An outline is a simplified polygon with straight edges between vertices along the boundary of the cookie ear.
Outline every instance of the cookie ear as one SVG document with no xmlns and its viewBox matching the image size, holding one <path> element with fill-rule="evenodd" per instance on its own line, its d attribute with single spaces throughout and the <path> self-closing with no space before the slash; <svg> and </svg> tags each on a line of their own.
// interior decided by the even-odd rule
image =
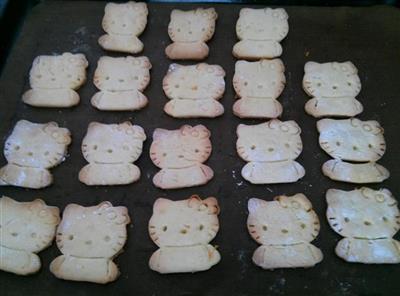
<svg viewBox="0 0 400 296">
<path fill-rule="evenodd" d="M 199 138 L 203 139 L 205 138 L 209 138 L 211 135 L 210 131 L 203 125 L 197 125 L 191 129 L 193 134 L 193 131 L 198 132 L 198 134 Z"/>
<path fill-rule="evenodd" d="M 213 214 L 218 215 L 220 212 L 220 210 L 217 199 L 214 197 L 209 197 L 204 200 L 203 199 L 203 203 L 207 205 L 209 214 Z"/>
<path fill-rule="evenodd" d="M 318 70 L 320 66 L 320 64 L 315 62 L 310 61 L 305 64 L 304 69 L 305 73 L 313 72 Z"/>
<path fill-rule="evenodd" d="M 357 74 L 358 72 L 358 71 L 354 64 L 350 61 L 345 61 L 347 62 L 342 63 L 347 66 L 348 70 L 347 72 L 351 74 Z"/>
<path fill-rule="evenodd" d="M 329 128 L 330 128 L 331 124 L 332 124 L 332 120 L 330 119 L 322 119 L 318 121 L 317 122 L 317 129 L 319 133 L 320 131 L 320 133 L 325 130 Z"/>
<path fill-rule="evenodd" d="M 302 208 L 306 211 L 308 211 L 313 208 L 311 203 L 304 194 L 300 193 L 299 193 L 289 198 L 293 201 L 291 201 L 291 206 L 295 208 L 298 205 L 293 202 L 297 202 L 300 206 Z"/>
<path fill-rule="evenodd" d="M 159 140 L 166 136 L 168 134 L 168 130 L 163 129 L 159 128 L 156 128 L 153 133 L 153 140 Z"/>
<path fill-rule="evenodd" d="M 285 10 L 281 8 L 276 8 L 278 9 L 274 9 L 274 13 L 275 12 L 277 13 L 277 17 L 283 20 L 287 20 L 288 19 L 288 15 Z"/>
<path fill-rule="evenodd" d="M 165 209 L 173 202 L 169 200 L 164 198 L 159 198 L 154 202 L 153 209 L 153 213 L 159 213 L 165 210 Z"/>
<path fill-rule="evenodd" d="M 384 132 L 384 130 L 377 121 L 365 121 L 367 122 L 363 122 L 362 127 L 364 131 L 372 133 L 373 135 L 377 135 L 385 133 Z"/>
<path fill-rule="evenodd" d="M 133 131 L 133 136 L 138 139 L 144 141 L 146 140 L 146 136 L 144 131 L 143 128 L 137 125 L 133 125 L 131 128 Z"/>
<path fill-rule="evenodd" d="M 254 198 L 250 198 L 248 201 L 248 209 L 249 213 L 253 213 L 257 212 L 258 209 L 263 206 L 264 203 L 266 203 L 265 201 L 260 199 Z"/>
<path fill-rule="evenodd" d="M 242 17 L 246 16 L 247 15 L 251 12 L 251 9 L 247 8 L 242 8 L 240 11 L 240 12 L 239 16 Z"/>
<path fill-rule="evenodd" d="M 237 128 L 236 132 L 238 137 L 244 136 L 242 135 L 244 134 L 247 127 L 247 125 L 243 124 L 239 124 L 237 127 Z"/>
</svg>

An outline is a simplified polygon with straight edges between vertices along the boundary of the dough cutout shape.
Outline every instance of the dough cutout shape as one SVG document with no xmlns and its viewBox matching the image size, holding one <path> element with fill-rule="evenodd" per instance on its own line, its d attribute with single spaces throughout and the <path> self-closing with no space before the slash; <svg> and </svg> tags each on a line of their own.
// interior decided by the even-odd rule
<svg viewBox="0 0 400 296">
<path fill-rule="evenodd" d="M 126 3 L 108 3 L 105 7 L 105 13 L 102 22 L 102 27 L 106 34 L 102 35 L 98 40 L 99 45 L 105 50 L 129 53 L 134 54 L 141 52 L 143 50 L 144 46 L 138 37 L 145 29 L 147 22 L 148 11 L 146 3 L 130 1 Z"/>
<path fill-rule="evenodd" d="M 104 284 L 116 280 L 119 275 L 119 271 L 117 265 L 112 261 L 122 250 L 127 238 L 127 234 L 126 225 L 130 223 L 130 219 L 127 208 L 122 206 L 114 207 L 110 202 L 106 201 L 95 206 L 85 207 L 75 204 L 70 204 L 65 208 L 61 222 L 57 229 L 56 242 L 58 247 L 62 254 L 53 260 L 50 265 L 50 271 L 58 278 L 66 280 L 79 281 L 83 281 Z"/>
<path fill-rule="evenodd" d="M 89 65 L 84 54 L 78 54 L 64 53 L 61 55 L 42 55 L 35 58 L 32 65 L 29 75 L 30 89 L 23 94 L 22 98 L 23 102 L 29 105 L 37 107 L 64 108 L 75 106 L 79 103 L 80 99 L 79 94 L 75 91 L 86 82 L 86 69 Z"/>
<path fill-rule="evenodd" d="M 376 183 L 381 182 L 390 176 L 389 171 L 382 166 L 374 163 L 384 155 L 386 148 L 385 140 L 383 135 L 384 131 L 377 121 L 362 121 L 356 118 L 338 120 L 332 119 L 322 119 L 317 122 L 317 128 L 320 134 L 319 141 L 321 148 L 332 157 L 336 159 L 327 162 L 323 165 L 322 170 L 325 175 L 334 180 L 352 183 Z M 357 162 L 352 163 L 346 161 Z"/>
<path fill-rule="evenodd" d="M 140 177 L 140 170 L 137 166 L 133 164 L 141 155 L 144 141 L 147 139 L 143 129 L 137 125 L 133 125 L 128 121 L 118 124 L 104 124 L 96 122 L 90 122 L 87 133 L 82 142 L 82 152 L 84 157 L 89 163 L 79 171 L 79 180 L 85 184 L 90 186 L 95 185 L 126 185 L 137 181 Z"/>
<path fill-rule="evenodd" d="M 282 53 L 282 48 L 279 42 L 283 40 L 287 36 L 289 29 L 288 20 L 288 16 L 285 10 L 281 8 L 274 9 L 268 8 L 257 9 L 243 8 L 240 12 L 239 18 L 236 24 L 236 32 L 237 36 L 240 41 L 233 46 L 233 55 L 240 59 L 256 60 L 261 59 L 269 59 L 279 57 Z"/>
<path fill-rule="evenodd" d="M 217 200 L 213 197 L 209 197 L 203 200 L 198 195 L 193 195 L 189 199 L 177 201 L 161 198 L 156 200 L 153 207 L 153 214 L 149 222 L 149 233 L 152 240 L 160 248 L 153 253 L 149 261 L 149 265 L 151 269 L 160 273 L 172 273 L 195 272 L 207 270 L 220 261 L 220 255 L 216 248 L 208 243 L 215 237 L 219 229 L 219 222 L 218 220 L 219 208 Z"/>
<path fill-rule="evenodd" d="M 206 43 L 208 41 L 212 38 L 215 30 L 215 24 L 218 16 L 214 8 L 202 9 L 204 8 L 198 8 L 195 10 L 185 11 L 174 9 L 171 13 L 171 18 L 168 27 L 168 33 L 171 40 L 173 41 L 165 50 L 167 57 L 173 60 L 203 60 L 209 55 L 209 48 Z"/>
<path fill-rule="evenodd" d="M 177 64 L 171 64 L 166 75 L 163 80 L 163 89 L 166 95 L 171 100 L 164 106 L 164 111 L 169 115 L 176 118 L 183 118 L 216 117 L 224 114 L 224 106 L 217 101 L 223 96 L 225 89 L 225 71 L 218 65 L 209 65 L 205 63 L 199 63 L 201 64 L 185 66 Z"/>
<path fill-rule="evenodd" d="M 201 125 L 192 126 L 188 125 L 184 125 L 180 129 L 174 130 L 169 130 L 157 128 L 153 134 L 153 141 L 150 147 L 150 157 L 153 163 L 161 169 L 153 178 L 153 182 L 156 187 L 163 189 L 175 189 L 203 185 L 212 179 L 214 174 L 212 169 L 203 163 L 209 158 L 212 148 L 210 139 L 211 133 L 205 126 Z"/>
<path fill-rule="evenodd" d="M 235 72 L 233 80 L 233 85 L 236 93 L 239 98 L 233 106 L 233 111 L 235 115 L 241 118 L 278 118 L 282 113 L 282 105 L 276 100 L 280 95 L 285 87 L 286 79 L 284 74 L 285 68 L 280 58 L 272 60 L 262 60 L 255 62 L 237 61 L 235 65 Z"/>
<path fill-rule="evenodd" d="M 264 184 L 287 183 L 295 182 L 305 175 L 305 170 L 295 159 L 299 156 L 302 151 L 301 130 L 295 121 L 282 121 L 274 119 L 267 122 L 256 125 L 248 125 L 240 124 L 237 128 L 237 133 L 238 139 L 236 145 L 238 155 L 244 160 L 248 162 L 242 169 L 241 173 L 244 179 L 254 184 Z"/>
<path fill-rule="evenodd" d="M 8 185 L 36 189 L 47 187 L 53 182 L 53 177 L 49 170 L 64 161 L 67 153 L 67 147 L 71 142 L 71 136 L 69 130 L 65 128 L 60 128 L 56 122 L 51 122 L 42 124 L 30 122 L 26 120 L 19 120 L 15 126 L 11 134 L 6 140 L 4 150 L 4 155 L 8 163 L 0 169 L 0 186 L 4 186 Z"/>
<path fill-rule="evenodd" d="M 91 99 L 91 103 L 96 109 L 107 111 L 132 111 L 142 109 L 147 105 L 148 101 L 147 97 L 142 93 L 150 81 L 150 70 L 152 66 L 148 58 L 143 56 L 141 57 L 112 57 L 104 56 L 99 59 L 94 76 L 94 84 L 100 91 L 95 94 Z"/>
<path fill-rule="evenodd" d="M 0 226 L 1 230 L 0 243 L 0 270 L 13 273 L 20 275 L 29 275 L 37 272 L 41 266 L 41 262 L 38 253 L 50 246 L 55 236 L 56 228 L 60 220 L 58 207 L 47 206 L 43 200 L 39 199 L 28 202 L 19 202 L 8 197 L 4 196 L 0 198 Z"/>
<path fill-rule="evenodd" d="M 303 88 L 306 93 L 312 97 L 305 105 L 305 111 L 309 114 L 316 118 L 325 117 L 353 117 L 359 114 L 363 111 L 363 106 L 356 98 L 361 89 L 361 83 L 357 69 L 352 62 L 347 61 L 342 63 L 334 62 L 323 63 L 307 62 L 304 68 L 305 74 L 303 80 Z"/>
<path fill-rule="evenodd" d="M 296 194 L 292 196 L 276 196 L 273 201 L 266 201 L 261 199 L 253 198 L 249 199 L 248 203 L 249 217 L 248 215 L 247 225 L 250 236 L 261 245 L 253 254 L 253 262 L 264 269 L 311 267 L 323 260 L 323 254 L 319 249 L 310 243 L 316 238 L 319 232 L 320 226 L 318 217 L 312 208 L 311 203 L 304 194 Z"/>
<path fill-rule="evenodd" d="M 389 190 L 385 189 L 375 190 L 365 187 L 351 191 L 344 191 L 336 189 L 329 189 L 326 194 L 326 199 L 328 204 L 327 215 L 328 222 L 333 230 L 344 237 L 337 245 L 335 251 L 337 255 L 346 261 L 370 264 L 396 263 L 400 263 L 400 242 L 392 238 L 400 228 L 400 213 L 397 206 L 397 202 Z"/>
</svg>

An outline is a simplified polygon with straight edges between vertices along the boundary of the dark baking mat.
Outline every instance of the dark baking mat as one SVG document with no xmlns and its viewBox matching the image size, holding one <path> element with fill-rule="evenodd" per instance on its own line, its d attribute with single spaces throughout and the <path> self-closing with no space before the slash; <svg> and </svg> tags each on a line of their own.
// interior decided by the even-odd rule
<svg viewBox="0 0 400 296">
<path fill-rule="evenodd" d="M 315 120 L 304 113 L 303 108 L 307 98 L 301 87 L 304 62 L 311 60 L 322 62 L 351 60 L 358 67 L 363 89 L 358 98 L 366 107 L 360 119 L 377 119 L 386 130 L 387 152 L 380 162 L 391 171 L 391 179 L 372 188 L 387 187 L 396 195 L 400 195 L 400 184 L 398 122 L 400 84 L 398 79 L 400 68 L 400 11 L 389 7 L 345 8 L 287 7 L 290 25 L 288 37 L 282 43 L 284 50 L 282 57 L 286 67 L 287 86 L 280 98 L 284 108 L 283 120 L 296 120 L 301 127 L 304 150 L 298 160 L 306 169 L 306 176 L 298 183 L 267 186 L 252 186 L 241 178 L 240 171 L 244 164 L 235 153 L 236 127 L 240 122 L 255 123 L 260 121 L 240 120 L 232 115 L 231 109 L 234 99 L 232 80 L 235 60 L 230 53 L 236 40 L 235 25 L 241 5 L 214 5 L 219 15 L 215 35 L 210 44 L 210 55 L 206 62 L 220 64 L 226 71 L 226 92 L 222 100 L 227 112 L 218 119 L 184 120 L 172 119 L 163 113 L 163 105 L 168 101 L 162 90 L 162 80 L 170 62 L 164 55 L 164 48 L 170 43 L 167 33 L 170 11 L 174 8 L 193 8 L 200 5 L 166 4 L 149 4 L 149 20 L 146 30 L 140 38 L 145 44 L 144 54 L 152 61 L 151 83 L 145 92 L 150 101 L 149 107 L 137 112 L 100 112 L 91 107 L 89 100 L 96 90 L 92 82 L 93 73 L 100 56 L 108 54 L 97 45 L 97 38 L 103 33 L 101 27 L 104 3 L 90 2 L 52 2 L 40 4 L 30 13 L 8 60 L 0 81 L 0 134 L 3 142 L 18 119 L 26 119 L 36 122 L 55 121 L 71 130 L 73 138 L 66 161 L 53 170 L 56 182 L 51 187 L 41 190 L 28 190 L 20 188 L 0 187 L 0 193 L 24 202 L 40 196 L 49 204 L 63 208 L 71 202 L 87 205 L 93 205 L 105 200 L 128 207 L 133 221 L 125 251 L 116 259 L 122 274 L 117 281 L 106 286 L 57 280 L 48 270 L 49 263 L 60 253 L 55 245 L 41 253 L 43 267 L 38 274 L 24 278 L 0 271 L 0 295 L 231 295 L 400 295 L 400 266 L 349 264 L 334 256 L 334 246 L 340 238 L 330 229 L 325 219 L 326 204 L 324 194 L 327 189 L 333 187 L 350 190 L 354 186 L 330 181 L 321 174 L 320 167 L 329 157 L 319 148 Z M 157 197 L 165 196 L 175 200 L 188 197 L 192 194 L 217 197 L 221 207 L 220 222 L 222 227 L 213 243 L 219 246 L 222 258 L 221 262 L 209 271 L 195 274 L 159 275 L 148 268 L 148 258 L 157 248 L 147 234 L 147 224 L 152 212 L 152 204 Z M 251 196 L 270 200 L 278 194 L 292 194 L 303 191 L 310 199 L 321 221 L 321 231 L 314 243 L 321 248 L 325 256 L 324 260 L 314 268 L 306 269 L 263 271 L 251 263 L 251 255 L 258 245 L 249 237 L 246 227 L 247 201 Z M 121 122 L 131 120 L 145 129 L 148 139 L 145 143 L 144 153 L 136 164 L 142 169 L 142 178 L 134 185 L 116 187 L 86 187 L 77 180 L 78 172 L 86 163 L 81 154 L 80 145 L 90 121 L 109 123 Z M 176 129 L 182 124 L 205 124 L 212 132 L 213 153 L 207 164 L 215 170 L 215 178 L 207 186 L 173 191 L 160 191 L 152 185 L 151 179 L 157 170 L 148 155 L 152 132 L 157 127 Z M 90 63 L 88 81 L 79 91 L 82 100 L 79 106 L 71 109 L 53 109 L 33 108 L 23 104 L 19 98 L 28 87 L 28 74 L 33 58 L 41 54 L 58 54 L 71 51 L 85 53 Z M 6 164 L 2 154 L 0 164 Z"/>
</svg>

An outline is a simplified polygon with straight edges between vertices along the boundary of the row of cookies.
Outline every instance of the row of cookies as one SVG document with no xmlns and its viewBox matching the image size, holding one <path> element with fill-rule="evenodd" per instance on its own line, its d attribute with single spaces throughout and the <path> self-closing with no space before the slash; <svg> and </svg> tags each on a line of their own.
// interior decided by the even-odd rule
<svg viewBox="0 0 400 296">
<path fill-rule="evenodd" d="M 361 84 L 357 69 L 352 62 L 339 63 L 335 62 L 323 63 L 309 62 L 304 66 L 305 74 L 303 80 L 303 87 L 307 94 L 313 97 L 306 103 L 305 108 L 307 113 L 317 118 L 324 117 L 351 117 L 347 119 L 322 119 L 317 122 L 317 128 L 320 134 L 319 141 L 321 148 L 334 159 L 330 160 L 323 164 L 322 170 L 324 174 L 333 180 L 352 183 L 375 183 L 382 182 L 390 176 L 389 171 L 381 165 L 375 163 L 385 154 L 386 146 L 383 134 L 384 130 L 378 122 L 373 120 L 363 121 L 353 117 L 363 112 L 363 105 L 355 98 L 361 90 Z"/>
<path fill-rule="evenodd" d="M 242 159 L 248 162 L 242 169 L 242 177 L 254 184 L 294 183 L 305 175 L 305 169 L 295 160 L 302 151 L 301 128 L 293 121 L 281 121 L 274 119 L 264 123 L 253 125 L 240 124 L 237 128 L 237 152 Z M 5 143 L 4 155 L 8 163 L 0 169 L 0 185 L 9 185 L 36 189 L 49 186 L 54 181 L 49 169 L 63 162 L 67 154 L 67 148 L 71 141 L 71 135 L 68 129 L 59 127 L 55 122 L 43 123 L 35 123 L 25 120 L 19 120 Z M 126 122 L 118 124 L 104 124 L 92 121 L 89 125 L 81 146 L 82 153 L 88 164 L 79 171 L 79 180 L 87 185 L 120 185 L 131 184 L 140 178 L 140 169 L 133 163 L 141 156 L 146 135 L 142 127 Z M 175 189 L 203 185 L 213 178 L 214 172 L 210 167 L 204 164 L 212 153 L 211 132 L 203 125 L 185 125 L 176 130 L 154 129 L 153 140 L 149 152 L 152 162 L 161 169 L 153 178 L 154 185 L 163 189 Z"/>
<path fill-rule="evenodd" d="M 116 280 L 119 275 L 119 269 L 113 260 L 123 249 L 128 236 L 126 226 L 131 220 L 126 207 L 115 207 L 109 202 L 103 202 L 96 206 L 84 207 L 73 203 L 66 207 L 60 220 L 59 208 L 46 205 L 42 200 L 38 199 L 31 202 L 19 202 L 4 196 L 0 200 L 0 225 L 2 229 L 0 240 L 0 269 L 21 275 L 28 275 L 36 272 L 42 267 L 37 253 L 50 246 L 54 238 L 62 255 L 54 259 L 50 265 L 50 270 L 56 277 L 67 280 L 106 283 Z M 149 260 L 149 268 L 162 274 L 169 273 L 196 272 L 207 270 L 219 262 L 222 257 L 215 247 L 210 244 L 219 230 L 218 214 L 220 209 L 216 198 L 210 197 L 203 200 L 196 194 L 185 200 L 174 201 L 163 198 L 156 199 L 153 208 L 153 213 L 148 224 L 149 236 L 159 248 L 152 255 Z M 335 251 L 337 255 L 348 262 L 369 263 L 400 263 L 400 242 L 392 238 L 400 228 L 400 214 L 396 201 L 387 189 L 375 190 L 365 187 L 351 191 L 329 189 L 326 194 L 328 206 L 326 214 L 328 222 L 333 230 L 344 237 L 337 245 Z M 311 244 L 320 231 L 320 222 L 307 197 L 301 193 L 290 196 L 277 196 L 272 202 L 254 198 L 248 200 L 248 214 L 247 225 L 250 236 L 261 245 L 255 250 L 252 259 L 255 264 L 265 269 L 311 267 L 322 261 L 323 255 L 320 249 Z"/>
</svg>

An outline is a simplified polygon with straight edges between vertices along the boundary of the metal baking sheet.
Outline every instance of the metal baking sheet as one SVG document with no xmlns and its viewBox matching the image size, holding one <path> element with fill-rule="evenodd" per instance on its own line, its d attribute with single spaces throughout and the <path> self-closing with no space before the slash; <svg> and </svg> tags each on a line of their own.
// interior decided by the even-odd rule
<svg viewBox="0 0 400 296">
<path fill-rule="evenodd" d="M 221 65 L 226 71 L 226 91 L 222 101 L 226 111 L 221 118 L 180 120 L 168 117 L 162 110 L 167 100 L 162 90 L 162 80 L 171 62 L 164 56 L 164 49 L 170 42 L 167 32 L 170 12 L 173 8 L 191 9 L 200 4 L 149 4 L 149 16 L 147 28 L 140 38 L 145 44 L 144 54 L 152 61 L 151 83 L 145 92 L 150 101 L 149 107 L 137 112 L 101 112 L 91 107 L 89 100 L 96 91 L 92 79 L 97 61 L 101 55 L 121 56 L 103 51 L 96 42 L 102 33 L 101 24 L 105 2 L 72 2 L 56 1 L 42 3 L 33 9 L 26 20 L 2 74 L 0 82 L 0 133 L 3 144 L 15 123 L 22 118 L 36 122 L 55 121 L 71 130 L 73 138 L 66 161 L 52 171 L 56 180 L 52 186 L 41 190 L 1 187 L 0 193 L 24 202 L 40 196 L 49 204 L 63 208 L 70 203 L 93 205 L 105 200 L 128 207 L 133 223 L 129 228 L 129 237 L 123 253 L 115 259 L 121 269 L 121 276 L 117 281 L 106 286 L 58 280 L 48 271 L 49 262 L 60 254 L 55 244 L 40 254 L 44 266 L 38 274 L 26 278 L 0 271 L 0 295 L 245 295 L 400 295 L 399 265 L 366 265 L 346 263 L 334 255 L 334 247 L 340 237 L 330 229 L 325 218 L 326 204 L 324 194 L 327 189 L 332 187 L 350 190 L 355 186 L 330 181 L 321 174 L 320 167 L 329 157 L 319 148 L 315 119 L 305 114 L 303 107 L 307 97 L 302 88 L 303 67 L 306 61 L 352 61 L 358 67 L 363 89 L 358 97 L 366 109 L 359 118 L 377 120 L 384 126 L 388 151 L 380 162 L 391 171 L 391 178 L 373 188 L 388 187 L 395 195 L 400 196 L 400 182 L 398 123 L 400 84 L 398 79 L 400 68 L 400 11 L 395 8 L 380 6 L 364 8 L 348 8 L 285 7 L 289 15 L 290 30 L 288 36 L 282 43 L 284 51 L 281 57 L 286 67 L 287 85 L 280 99 L 284 107 L 283 120 L 296 120 L 301 127 L 304 150 L 298 160 L 306 169 L 306 176 L 297 183 L 268 186 L 251 185 L 242 179 L 240 171 L 244 163 L 235 153 L 236 127 L 239 123 L 259 123 L 254 120 L 241 120 L 233 116 L 231 110 L 234 99 L 232 84 L 235 60 L 230 53 L 236 40 L 235 25 L 241 5 L 213 5 L 218 13 L 216 32 L 210 43 L 210 55 L 205 62 Z M 176 200 L 186 198 L 193 194 L 217 197 L 221 207 L 220 230 L 214 242 L 223 256 L 221 262 L 208 271 L 195 274 L 160 275 L 148 269 L 148 258 L 157 249 L 148 236 L 147 224 L 152 212 L 152 205 L 157 197 L 166 197 Z M 263 271 L 251 263 L 251 255 L 258 245 L 249 236 L 246 229 L 247 201 L 251 196 L 269 200 L 280 194 L 292 194 L 303 191 L 310 199 L 321 221 L 321 231 L 314 244 L 322 249 L 325 259 L 312 269 Z M 143 154 L 136 164 L 141 168 L 142 176 L 139 182 L 128 186 L 88 187 L 78 181 L 78 172 L 86 163 L 81 154 L 80 145 L 90 121 L 115 123 L 131 120 L 145 129 L 148 139 L 145 143 Z M 163 191 L 153 187 L 151 179 L 158 169 L 151 162 L 148 152 L 153 130 L 158 127 L 174 129 L 184 124 L 205 124 L 212 132 L 213 152 L 207 164 L 215 170 L 215 178 L 205 186 L 172 191 Z M 22 93 L 29 88 L 28 73 L 34 57 L 43 54 L 59 54 L 63 52 L 82 52 L 89 59 L 88 82 L 80 89 L 81 103 L 73 109 L 55 109 L 33 108 L 20 102 Z M 1 154 L 0 165 L 6 164 Z"/>
</svg>

